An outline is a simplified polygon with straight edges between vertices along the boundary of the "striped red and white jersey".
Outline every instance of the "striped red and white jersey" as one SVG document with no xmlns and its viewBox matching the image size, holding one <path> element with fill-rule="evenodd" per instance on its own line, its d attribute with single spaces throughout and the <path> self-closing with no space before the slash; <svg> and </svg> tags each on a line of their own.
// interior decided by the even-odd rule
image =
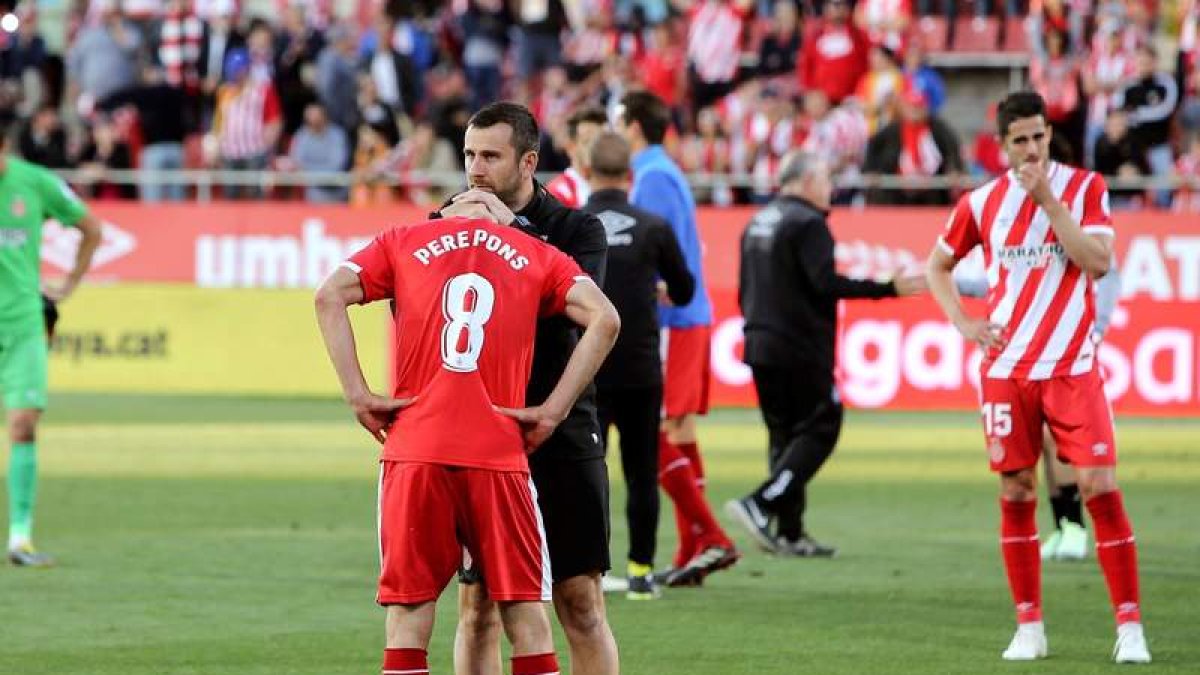
<svg viewBox="0 0 1200 675">
<path fill-rule="evenodd" d="M 219 142 L 221 155 L 225 159 L 238 160 L 257 157 L 272 152 L 264 133 L 267 126 L 281 119 L 281 106 L 271 83 L 250 78 L 244 86 L 240 87 L 231 84 L 223 85 L 218 93 L 217 118 L 214 129 Z"/>
<path fill-rule="evenodd" d="M 751 14 L 730 2 L 700 2 L 689 10 L 688 46 L 687 51 L 690 63 L 695 68 L 700 80 L 706 83 L 719 83 L 732 81 L 737 73 L 740 61 L 744 27 Z"/>
<path fill-rule="evenodd" d="M 1091 277 L 1069 259 L 1053 232 L 1048 217 L 1021 186 L 1011 170 L 960 198 L 937 245 L 957 260 L 964 257 L 977 245 L 982 247 L 990 292 L 987 297 L 990 322 L 1002 326 L 1009 344 L 1002 349 L 991 349 L 984 356 L 982 367 L 984 377 L 1037 380 L 1090 373 L 1095 363 L 1095 346 L 1091 338 L 1095 313 Z M 1048 166 L 1049 187 L 1087 234 L 1114 235 L 1106 184 L 1100 174 L 1052 162 Z"/>
<path fill-rule="evenodd" d="M 568 167 L 565 171 L 548 182 L 545 187 L 557 200 L 565 206 L 577 209 L 582 207 L 590 197 L 591 191 L 587 180 L 577 171 L 572 167 Z"/>
</svg>

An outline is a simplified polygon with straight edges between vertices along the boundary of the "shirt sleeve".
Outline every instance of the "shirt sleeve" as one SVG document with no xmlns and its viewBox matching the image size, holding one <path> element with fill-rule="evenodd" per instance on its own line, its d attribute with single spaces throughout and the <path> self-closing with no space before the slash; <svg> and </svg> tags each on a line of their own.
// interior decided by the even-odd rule
<svg viewBox="0 0 1200 675">
<path fill-rule="evenodd" d="M 350 257 L 342 266 L 352 271 L 358 275 L 363 291 L 363 304 L 394 297 L 395 279 L 394 265 L 390 251 L 395 239 L 394 231 L 388 231 L 381 234 L 365 247 Z"/>
<path fill-rule="evenodd" d="M 41 174 L 41 187 L 42 197 L 48 214 L 65 226 L 76 226 L 87 214 L 87 209 L 84 203 L 62 179 L 48 171 Z"/>
<path fill-rule="evenodd" d="M 543 282 L 539 311 L 540 318 L 560 314 L 566 309 L 567 295 L 573 286 L 580 281 L 591 282 L 591 279 L 571 257 L 548 245 L 544 245 L 547 269 Z"/>
<path fill-rule="evenodd" d="M 939 237 L 937 244 L 939 248 L 956 260 L 962 259 L 976 246 L 982 243 L 978 227 L 971 209 L 969 192 L 959 200 L 947 223 L 943 234 Z"/>
<path fill-rule="evenodd" d="M 1083 212 L 1080 224 L 1083 231 L 1088 234 L 1105 234 L 1111 237 L 1115 235 L 1111 215 L 1107 186 L 1102 176 L 1098 174 L 1094 174 L 1084 193 Z"/>
</svg>

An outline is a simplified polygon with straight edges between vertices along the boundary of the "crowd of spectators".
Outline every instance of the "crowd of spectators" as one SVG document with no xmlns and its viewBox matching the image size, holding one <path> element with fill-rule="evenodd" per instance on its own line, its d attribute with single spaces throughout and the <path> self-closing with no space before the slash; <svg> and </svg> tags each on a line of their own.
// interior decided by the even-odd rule
<svg viewBox="0 0 1200 675">
<path fill-rule="evenodd" d="M 236 0 L 93 0 L 79 3 L 65 55 L 48 54 L 32 6 L 18 8 L 19 28 L 0 44 L 0 113 L 20 120 L 16 146 L 23 155 L 47 166 L 84 169 L 81 187 L 93 198 L 181 199 L 188 195 L 184 185 L 117 186 L 105 180 L 105 169 L 215 168 L 353 172 L 354 185 L 271 190 L 271 196 L 357 204 L 440 199 L 443 187 L 416 178 L 459 169 L 463 129 L 471 111 L 500 98 L 527 102 L 545 131 L 539 170 L 551 173 L 568 166 L 566 120 L 580 105 L 599 104 L 611 111 L 626 91 L 645 88 L 669 102 L 676 122 L 667 147 L 697 180 L 699 197 L 719 204 L 757 202 L 772 193 L 774 172 L 785 151 L 801 146 L 830 158 L 844 185 L 877 175 L 950 178 L 952 184 L 1006 170 L 990 121 L 969 144 L 940 115 L 948 95 L 941 74 L 928 65 L 919 22 L 923 14 L 961 12 L 956 0 L 802 0 L 454 0 L 450 2 L 379 0 L 353 19 L 335 18 L 331 0 L 281 0 L 271 17 L 247 16 Z M 981 0 L 964 5 L 965 11 L 1023 13 L 1032 42 L 1029 83 L 1047 99 L 1059 157 L 1115 176 L 1177 177 L 1182 188 L 1114 191 L 1120 206 L 1195 207 L 1200 190 L 1200 72 L 1197 46 L 1200 0 L 1039 0 L 992 3 Z M 955 190 L 878 189 L 841 189 L 841 203 L 946 204 Z M 227 186 L 227 198 L 261 197 L 262 186 Z"/>
</svg>

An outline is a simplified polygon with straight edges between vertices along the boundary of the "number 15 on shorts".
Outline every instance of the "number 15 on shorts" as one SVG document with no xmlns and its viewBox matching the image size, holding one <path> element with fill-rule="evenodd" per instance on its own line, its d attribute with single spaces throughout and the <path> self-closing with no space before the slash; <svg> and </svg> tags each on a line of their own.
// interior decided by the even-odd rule
<svg viewBox="0 0 1200 675">
<path fill-rule="evenodd" d="M 1011 403 L 995 403 L 985 402 L 982 406 L 982 411 L 985 433 L 988 437 L 1008 437 L 1012 432 Z"/>
</svg>

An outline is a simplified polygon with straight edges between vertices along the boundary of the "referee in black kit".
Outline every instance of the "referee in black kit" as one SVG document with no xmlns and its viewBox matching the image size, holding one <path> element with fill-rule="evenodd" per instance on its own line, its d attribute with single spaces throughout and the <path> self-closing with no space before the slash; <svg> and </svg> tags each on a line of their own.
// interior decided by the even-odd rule
<svg viewBox="0 0 1200 675">
<path fill-rule="evenodd" d="M 739 302 L 745 321 L 745 361 L 751 368 L 763 418 L 769 431 L 769 478 L 748 496 L 726 503 L 726 513 L 749 531 L 762 549 L 786 556 L 833 556 L 837 549 L 818 543 L 805 531 L 802 519 L 806 503 L 806 486 L 833 451 L 841 429 L 844 411 L 834 381 L 837 304 L 840 299 L 912 296 L 926 291 L 923 275 L 903 276 L 888 282 L 849 279 L 835 271 L 834 242 L 827 222 L 833 185 L 828 164 L 814 153 L 794 152 L 783 158 L 778 177 L 780 195 L 755 215 L 742 235 Z M 778 526 L 774 533 L 769 529 L 772 519 Z"/>
<path fill-rule="evenodd" d="M 621 463 L 627 487 L 626 513 L 630 538 L 627 596 L 632 599 L 653 599 L 657 594 L 652 572 L 659 512 L 658 473 L 658 440 L 663 393 L 663 377 L 659 342 L 660 330 L 658 316 L 659 277 L 665 282 L 667 296 L 672 304 L 683 305 L 691 301 L 696 284 L 688 269 L 681 249 L 670 225 L 664 219 L 629 204 L 627 194 L 631 179 L 631 148 L 620 134 L 604 131 L 591 144 L 588 174 L 592 195 L 582 210 L 595 214 L 606 228 L 608 257 L 604 289 L 621 316 L 622 328 L 618 341 L 596 377 L 599 419 L 603 438 L 614 424 L 620 435 Z"/>
<path fill-rule="evenodd" d="M 530 468 L 546 532 L 553 579 L 553 604 L 568 641 L 573 672 L 590 675 L 616 675 L 619 671 L 617 646 L 607 622 L 600 578 L 609 568 L 609 487 L 603 447 L 596 415 L 594 387 L 588 387 L 551 437 L 530 456 Z M 537 237 L 572 257 L 599 284 L 603 284 L 606 254 L 605 229 L 595 216 L 563 206 L 535 179 L 540 135 L 535 119 L 526 107 L 501 101 L 484 106 L 469 119 L 464 141 L 464 161 L 469 190 L 454 196 L 436 215 L 459 216 L 459 208 L 482 204 L 500 223 L 507 223 Z M 460 576 L 459 623 L 455 641 L 455 672 L 500 674 L 500 621 L 497 605 L 489 599 L 476 570 L 466 569 Z M 562 373 L 579 338 L 579 329 L 562 316 L 538 321 L 531 375 L 526 395 L 530 406 L 544 401 Z"/>
</svg>

